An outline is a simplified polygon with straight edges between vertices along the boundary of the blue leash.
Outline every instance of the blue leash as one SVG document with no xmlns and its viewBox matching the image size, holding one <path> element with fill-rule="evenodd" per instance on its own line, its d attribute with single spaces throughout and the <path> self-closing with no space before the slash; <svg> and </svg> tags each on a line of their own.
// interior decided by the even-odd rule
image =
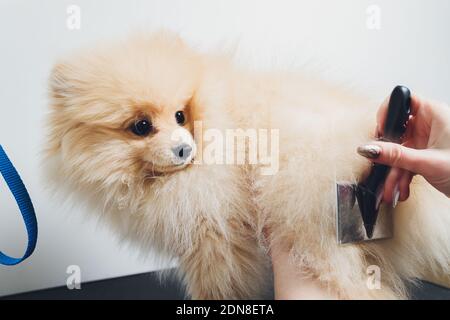
<svg viewBox="0 0 450 320">
<path fill-rule="evenodd" d="M 0 264 L 12 266 L 12 265 L 16 265 L 28 258 L 33 252 L 35 248 L 38 234 L 37 221 L 33 205 L 25 186 L 16 170 L 6 154 L 1 145 L 0 146 L 0 171 L 15 199 L 18 205 L 25 223 L 28 235 L 28 243 L 26 251 L 22 258 L 14 258 L 6 255 L 0 251 Z"/>
</svg>

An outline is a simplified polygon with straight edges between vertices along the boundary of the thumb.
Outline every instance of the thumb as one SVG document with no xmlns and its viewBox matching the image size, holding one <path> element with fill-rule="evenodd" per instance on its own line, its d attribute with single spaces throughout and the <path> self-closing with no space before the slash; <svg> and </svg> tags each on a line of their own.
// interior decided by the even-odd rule
<svg viewBox="0 0 450 320">
<path fill-rule="evenodd" d="M 363 156 L 372 160 L 373 162 L 387 165 L 391 167 L 395 167 L 407 170 L 418 174 L 425 175 L 428 168 L 433 161 L 433 159 L 427 150 L 421 150 L 410 148 L 397 144 L 388 142 L 376 141 L 374 143 L 358 147 L 358 153 Z"/>
</svg>

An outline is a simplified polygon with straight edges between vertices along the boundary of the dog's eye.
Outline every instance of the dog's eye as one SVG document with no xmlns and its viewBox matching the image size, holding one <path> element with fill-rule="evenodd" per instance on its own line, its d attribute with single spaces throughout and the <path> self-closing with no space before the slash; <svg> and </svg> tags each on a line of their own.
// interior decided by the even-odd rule
<svg viewBox="0 0 450 320">
<path fill-rule="evenodd" d="M 183 111 L 177 111 L 175 114 L 176 121 L 179 125 L 183 125 L 185 122 L 185 116 Z"/>
<path fill-rule="evenodd" d="M 138 136 L 146 136 L 152 131 L 153 127 L 151 123 L 148 119 L 141 119 L 136 121 L 131 125 L 131 127 L 130 128 L 133 133 Z"/>
</svg>

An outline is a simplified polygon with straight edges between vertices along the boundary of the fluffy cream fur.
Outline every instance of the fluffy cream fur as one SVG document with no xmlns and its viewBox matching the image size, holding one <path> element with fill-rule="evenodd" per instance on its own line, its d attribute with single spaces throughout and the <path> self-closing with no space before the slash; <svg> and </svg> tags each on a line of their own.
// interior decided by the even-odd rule
<svg viewBox="0 0 450 320">
<path fill-rule="evenodd" d="M 305 276 L 319 279 L 329 290 L 342 298 L 406 298 L 404 282 L 418 278 L 431 278 L 448 284 L 450 268 L 450 204 L 447 198 L 430 188 L 419 178 L 414 179 L 410 199 L 395 209 L 395 235 L 394 239 L 339 247 L 335 236 L 335 180 L 357 181 L 369 168 L 369 163 L 354 152 L 357 146 L 373 138 L 376 107 L 364 98 L 301 74 L 281 72 L 257 73 L 235 68 L 227 57 L 195 53 L 175 35 L 159 33 L 146 37 L 136 37 L 121 43 L 79 53 L 57 64 L 51 76 L 51 110 L 46 157 L 57 166 L 51 172 L 58 186 L 64 183 L 101 208 L 102 218 L 117 233 L 146 250 L 151 247 L 179 259 L 181 276 L 191 297 L 199 299 L 259 298 L 269 281 L 270 265 L 266 252 L 270 244 L 279 243 L 291 251 L 292 261 Z M 179 127 L 173 116 L 177 110 L 185 110 L 187 122 L 182 129 L 193 135 L 193 121 L 201 119 L 204 128 L 266 128 L 280 129 L 280 171 L 270 176 L 261 175 L 257 165 L 198 165 L 188 162 L 182 167 L 173 168 L 169 161 L 170 134 Z M 150 117 L 156 131 L 146 137 L 136 137 L 128 127 L 142 115 Z M 368 290 L 366 268 L 372 264 L 380 265 L 382 286 L 379 290 Z M 263 227 L 271 230 L 270 241 L 265 241 L 262 235 Z"/>
</svg>

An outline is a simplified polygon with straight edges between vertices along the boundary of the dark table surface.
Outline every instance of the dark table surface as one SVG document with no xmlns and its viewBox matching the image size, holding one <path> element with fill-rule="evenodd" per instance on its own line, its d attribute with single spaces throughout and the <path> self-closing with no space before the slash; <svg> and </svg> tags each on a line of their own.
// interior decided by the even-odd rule
<svg viewBox="0 0 450 320">
<path fill-rule="evenodd" d="M 0 299 L 8 300 L 35 299 L 61 299 L 68 300 L 91 299 L 115 299 L 138 300 L 185 299 L 184 290 L 178 281 L 172 276 L 168 276 L 161 279 L 156 272 L 152 272 L 92 282 L 82 284 L 80 290 L 70 290 L 65 287 L 60 287 L 9 296 L 4 297 Z M 438 286 L 427 282 L 421 281 L 418 287 L 411 287 L 411 297 L 414 299 L 450 299 L 450 289 Z"/>
</svg>

